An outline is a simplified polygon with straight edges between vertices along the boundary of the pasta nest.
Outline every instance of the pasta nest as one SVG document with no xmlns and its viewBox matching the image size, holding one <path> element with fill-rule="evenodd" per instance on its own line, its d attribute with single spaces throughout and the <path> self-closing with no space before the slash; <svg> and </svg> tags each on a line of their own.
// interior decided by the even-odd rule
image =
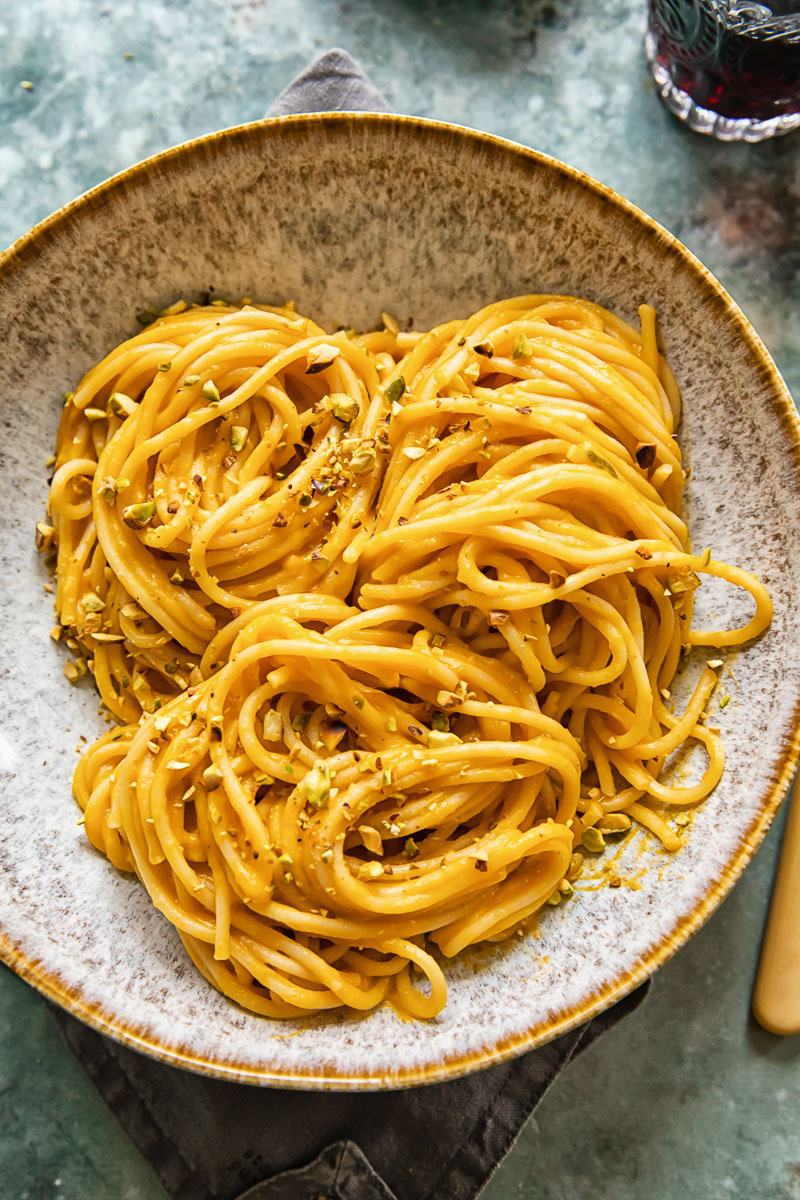
<svg viewBox="0 0 800 1200">
<path fill-rule="evenodd" d="M 406 1016 L 433 1017 L 446 1002 L 441 957 L 518 932 L 542 906 L 571 895 L 585 858 L 636 822 L 676 851 L 683 837 L 670 815 L 707 797 L 723 774 L 723 741 L 704 720 L 722 659 L 705 663 L 682 714 L 670 707 L 672 679 L 692 647 L 735 647 L 759 635 L 771 621 L 770 597 L 755 575 L 692 550 L 680 507 L 685 478 L 676 434 L 680 391 L 656 343 L 654 312 L 643 305 L 641 333 L 598 306 L 572 297 L 526 295 L 426 331 L 400 330 L 390 317 L 373 333 L 327 332 L 289 307 L 175 304 L 91 370 L 65 402 L 50 498 L 51 526 L 39 524 L 40 545 L 56 551 L 58 628 L 77 657 L 70 678 L 92 673 L 104 704 L 119 723 L 84 754 L 73 783 L 89 838 L 121 870 L 135 871 L 203 974 L 232 999 L 265 1016 L 296 1016 L 339 1006 L 364 1011 L 388 998 Z M 756 611 L 735 630 L 691 629 L 695 593 L 704 574 L 749 592 Z M 708 761 L 681 781 L 664 767 L 699 745 Z M 412 983 L 412 968 L 428 979 L 426 991 Z"/>
<path fill-rule="evenodd" d="M 175 924 L 198 967 L 232 998 L 265 1015 L 293 1015 L 343 1004 L 364 1010 L 388 996 L 408 1015 L 432 1016 L 444 1002 L 442 970 L 421 942 L 424 934 L 448 957 L 476 942 L 502 938 L 545 901 L 569 866 L 582 760 L 581 746 L 560 723 L 537 713 L 525 678 L 508 668 L 487 676 L 482 658 L 425 611 L 396 606 L 367 612 L 313 594 L 266 601 L 228 627 L 208 652 L 222 666 L 137 726 L 106 734 L 83 759 L 75 781 L 89 836 L 119 867 L 136 871 L 159 909 Z M 432 985 L 427 998 L 409 983 L 409 964 L 420 966 Z"/>
</svg>

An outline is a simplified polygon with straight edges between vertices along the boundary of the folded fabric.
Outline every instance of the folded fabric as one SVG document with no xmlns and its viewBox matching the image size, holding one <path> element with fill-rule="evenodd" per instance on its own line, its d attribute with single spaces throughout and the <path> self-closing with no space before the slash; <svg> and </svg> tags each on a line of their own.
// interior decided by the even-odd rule
<svg viewBox="0 0 800 1200">
<path fill-rule="evenodd" d="M 559 1072 L 596 1037 L 637 1006 L 648 989 L 646 984 L 604 1015 L 515 1060 L 451 1082 L 397 1092 L 361 1093 L 278 1091 L 222 1082 L 166 1066 L 110 1041 L 57 1008 L 51 1009 L 60 1031 L 135 1146 L 141 1151 L 172 1200 L 473 1200 L 515 1140 L 521 1128 Z M 346 52 L 334 49 L 314 61 L 277 99 L 267 116 L 324 111 L 390 111 L 386 100 Z"/>
<path fill-rule="evenodd" d="M 108 1040 L 58 1009 L 52 1012 L 62 1034 L 129 1136 L 174 1200 L 407 1200 L 470 1200 L 478 1194 L 553 1081 L 576 1054 L 640 1003 L 647 984 L 605 1014 L 541 1048 L 503 1064 L 451 1082 L 393 1092 L 353 1093 L 282 1091 L 228 1083 L 174 1069 Z"/>
<path fill-rule="evenodd" d="M 267 111 L 266 117 L 275 117 L 306 112 L 343 111 L 388 112 L 392 111 L 387 101 L 359 65 L 343 50 L 335 48 L 317 58 L 284 89 Z"/>
</svg>

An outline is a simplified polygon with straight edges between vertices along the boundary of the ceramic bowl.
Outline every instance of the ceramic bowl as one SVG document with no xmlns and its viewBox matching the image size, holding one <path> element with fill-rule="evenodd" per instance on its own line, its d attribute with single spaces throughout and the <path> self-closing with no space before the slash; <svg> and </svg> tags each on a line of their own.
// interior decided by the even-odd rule
<svg viewBox="0 0 800 1200">
<path fill-rule="evenodd" d="M 479 133 L 404 117 L 326 114 L 269 121 L 210 136 L 142 163 L 64 208 L 15 245 L 0 261 L 3 539 L 0 579 L 3 703 L 0 719 L 0 939 L 3 958 L 42 992 L 96 1028 L 159 1059 L 230 1079 L 297 1087 L 380 1088 L 440 1080 L 493 1063 L 541 1044 L 610 1006 L 667 960 L 714 910 L 749 861 L 781 802 L 796 759 L 800 666 L 795 599 L 800 591 L 800 490 L 797 417 L 790 397 L 764 347 L 735 304 L 695 258 L 655 222 L 600 184 L 547 157 Z M 288 299 L 323 323 L 373 327 L 384 309 L 423 327 L 476 309 L 497 298 L 528 292 L 567 292 L 589 297 L 634 322 L 641 301 L 656 306 L 665 349 L 684 393 L 682 443 L 692 469 L 687 506 L 694 543 L 758 573 L 772 591 L 776 616 L 766 637 L 737 655 L 724 687 L 733 699 L 719 718 L 728 757 L 724 780 L 696 813 L 684 850 L 670 857 L 644 834 L 629 838 L 614 867 L 634 886 L 611 889 L 590 878 L 577 899 L 546 912 L 531 935 L 450 963 L 448 1007 L 433 1022 L 401 1022 L 387 1007 L 359 1018 L 339 1014 L 287 1024 L 259 1019 L 230 1004 L 197 974 L 175 934 L 134 879 L 119 874 L 85 842 L 69 787 L 77 750 L 103 728 L 91 687 L 73 688 L 63 675 L 64 652 L 48 638 L 54 610 L 32 533 L 47 498 L 46 458 L 53 445 L 62 396 L 98 358 L 136 329 L 136 311 L 212 292 L 276 303 Z M 699 607 L 720 624 L 745 618 L 749 602 L 728 590 L 702 589 Z"/>
</svg>

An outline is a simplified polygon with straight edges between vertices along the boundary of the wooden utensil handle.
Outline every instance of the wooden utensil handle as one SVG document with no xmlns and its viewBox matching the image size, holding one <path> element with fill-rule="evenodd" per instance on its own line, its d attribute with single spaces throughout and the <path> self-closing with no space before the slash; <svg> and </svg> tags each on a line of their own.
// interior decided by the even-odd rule
<svg viewBox="0 0 800 1200">
<path fill-rule="evenodd" d="M 793 787 L 780 859 L 753 997 L 753 1010 L 756 1020 L 771 1033 L 786 1035 L 800 1032 L 800 776 Z"/>
</svg>

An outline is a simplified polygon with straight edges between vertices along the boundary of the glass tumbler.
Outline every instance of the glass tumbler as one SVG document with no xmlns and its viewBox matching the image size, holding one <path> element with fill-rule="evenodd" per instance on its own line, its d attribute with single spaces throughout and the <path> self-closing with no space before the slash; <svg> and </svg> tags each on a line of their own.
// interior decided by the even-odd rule
<svg viewBox="0 0 800 1200">
<path fill-rule="evenodd" d="M 757 141 L 800 128 L 800 0 L 774 0 L 769 6 L 732 0 L 649 0 L 649 22 L 645 45 L 648 58 L 660 95 L 667 107 L 694 130 L 725 140 Z"/>
</svg>

